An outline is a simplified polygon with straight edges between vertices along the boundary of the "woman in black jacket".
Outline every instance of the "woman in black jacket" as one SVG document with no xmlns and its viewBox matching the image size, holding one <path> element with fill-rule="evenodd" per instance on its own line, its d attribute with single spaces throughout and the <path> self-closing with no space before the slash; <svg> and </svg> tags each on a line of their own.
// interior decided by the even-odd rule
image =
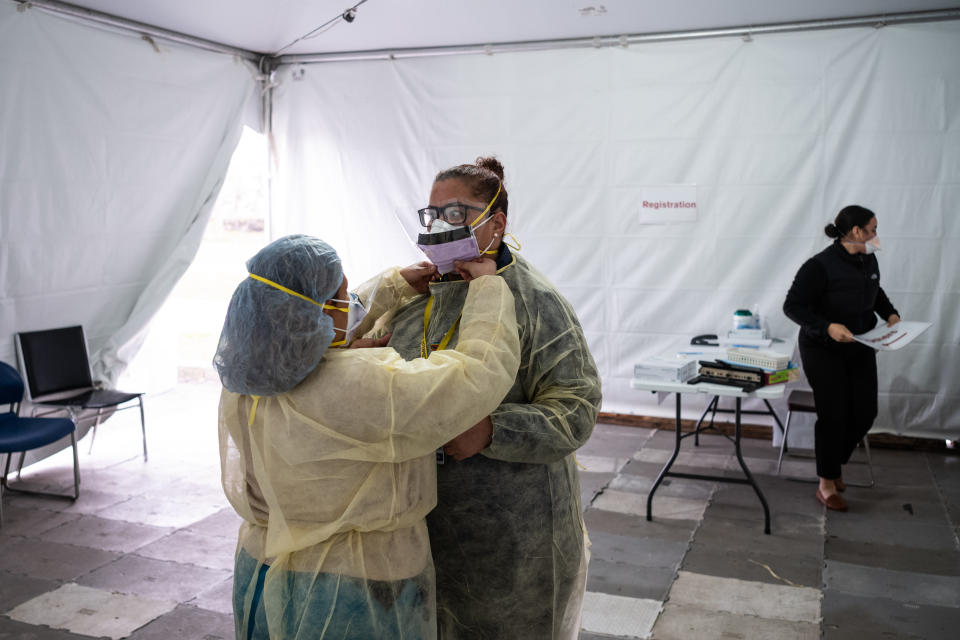
<svg viewBox="0 0 960 640">
<path fill-rule="evenodd" d="M 877 260 L 873 254 L 879 247 L 876 216 L 868 209 L 854 204 L 841 209 L 833 223 L 825 227 L 825 235 L 835 239 L 833 244 L 806 261 L 798 271 L 783 306 L 784 313 L 800 326 L 799 349 L 806 376 L 813 390 L 816 405 L 815 450 L 819 486 L 815 497 L 828 508 L 841 511 L 847 510 L 847 503 L 839 494 L 845 487 L 841 475 L 841 465 L 847 462 L 857 445 L 870 429 L 877 413 L 877 375 L 875 350 L 855 341 L 852 335 L 865 333 L 876 326 L 878 314 L 889 326 L 901 321 L 898 313 L 881 287 Z"/>
</svg>

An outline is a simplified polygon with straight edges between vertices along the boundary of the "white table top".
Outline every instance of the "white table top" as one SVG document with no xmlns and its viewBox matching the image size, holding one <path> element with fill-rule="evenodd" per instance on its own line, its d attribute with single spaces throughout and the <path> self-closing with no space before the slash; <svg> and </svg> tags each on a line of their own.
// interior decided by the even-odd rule
<svg viewBox="0 0 960 640">
<path fill-rule="evenodd" d="M 702 393 L 714 396 L 775 399 L 783 396 L 787 385 L 783 383 L 761 387 L 751 392 L 746 392 L 738 387 L 711 383 L 702 383 L 692 384 L 658 380 L 650 378 L 633 378 L 630 384 L 633 389 L 655 392 L 674 393 Z"/>
<path fill-rule="evenodd" d="M 705 382 L 691 385 L 686 383 L 665 381 L 651 378 L 633 378 L 630 387 L 639 390 L 667 393 L 702 393 L 714 396 L 775 399 L 784 396 L 787 383 L 782 383 L 761 387 L 752 392 L 746 392 L 738 387 Z M 689 339 L 676 342 L 675 346 L 660 355 L 671 358 L 695 358 L 699 360 L 721 359 L 726 357 L 726 348 L 689 345 Z M 795 346 L 795 339 L 778 339 L 769 347 L 763 350 L 780 352 L 792 357 Z"/>
</svg>

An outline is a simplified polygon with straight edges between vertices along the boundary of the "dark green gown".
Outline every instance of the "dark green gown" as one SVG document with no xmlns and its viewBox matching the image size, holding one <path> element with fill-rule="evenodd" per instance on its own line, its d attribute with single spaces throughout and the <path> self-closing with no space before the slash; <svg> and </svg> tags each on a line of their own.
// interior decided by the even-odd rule
<svg viewBox="0 0 960 640">
<path fill-rule="evenodd" d="M 521 346 L 521 363 L 517 379 L 501 405 L 491 414 L 493 437 L 491 445 L 479 454 L 458 463 L 448 456 L 438 467 L 438 505 L 427 518 L 437 577 L 437 613 L 440 639 L 502 640 L 576 638 L 585 584 L 587 560 L 574 452 L 587 441 L 594 427 L 601 400 L 600 380 L 581 327 L 572 307 L 554 287 L 524 260 L 502 246 L 496 263 L 515 296 Z M 428 349 L 435 349 L 458 318 L 468 289 L 463 281 L 433 283 L 430 288 L 434 299 L 426 339 Z M 406 359 L 418 358 L 424 333 L 425 310 L 429 296 L 423 295 L 399 310 L 393 319 L 391 345 Z M 448 347 L 456 345 L 456 331 Z"/>
</svg>

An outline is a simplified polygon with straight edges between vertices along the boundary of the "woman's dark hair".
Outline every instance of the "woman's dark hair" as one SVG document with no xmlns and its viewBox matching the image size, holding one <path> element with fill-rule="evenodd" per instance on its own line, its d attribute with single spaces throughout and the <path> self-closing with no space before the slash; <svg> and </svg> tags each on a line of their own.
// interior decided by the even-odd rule
<svg viewBox="0 0 960 640">
<path fill-rule="evenodd" d="M 492 157 L 479 157 L 473 165 L 466 164 L 454 166 L 440 172 L 436 175 L 434 183 L 450 179 L 459 179 L 468 184 L 474 197 L 489 202 L 493 199 L 499 187 L 499 194 L 490 209 L 491 213 L 500 210 L 507 216 L 508 210 L 508 195 L 504 183 L 504 167 L 496 158 Z"/>
<path fill-rule="evenodd" d="M 825 226 L 824 231 L 827 236 L 831 238 L 843 238 L 856 226 L 863 228 L 876 216 L 872 211 L 864 207 L 857 205 L 849 205 L 840 210 L 836 217 L 834 222 Z"/>
</svg>

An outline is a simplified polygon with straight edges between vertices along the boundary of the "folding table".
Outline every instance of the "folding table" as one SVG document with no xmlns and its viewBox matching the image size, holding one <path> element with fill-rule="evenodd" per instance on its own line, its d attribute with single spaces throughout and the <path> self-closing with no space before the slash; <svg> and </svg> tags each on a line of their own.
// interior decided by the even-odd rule
<svg viewBox="0 0 960 640">
<path fill-rule="evenodd" d="M 661 470 L 648 495 L 646 515 L 647 521 L 652 520 L 652 502 L 654 494 L 666 476 L 698 480 L 707 480 L 751 485 L 756 493 L 763 507 L 765 520 L 764 533 L 770 534 L 770 511 L 766 500 L 743 459 L 741 448 L 741 415 L 744 413 L 773 415 L 779 426 L 780 422 L 768 401 L 782 397 L 785 391 L 786 383 L 761 387 L 751 392 L 746 392 L 738 387 L 709 383 L 691 384 L 658 380 L 650 378 L 634 378 L 631 382 L 631 387 L 638 390 L 676 394 L 676 437 L 674 450 L 670 458 Z M 706 414 L 718 402 L 719 397 L 732 397 L 736 403 L 733 412 L 735 416 L 735 435 L 732 439 L 738 461 L 745 477 L 741 478 L 712 475 L 675 472 L 670 470 L 679 453 L 682 439 L 692 435 L 698 437 L 701 424 Z M 697 423 L 693 432 L 682 434 L 681 399 L 684 394 L 705 394 L 715 397 Z M 768 411 L 744 411 L 741 406 L 742 400 L 751 398 L 763 399 Z"/>
</svg>

